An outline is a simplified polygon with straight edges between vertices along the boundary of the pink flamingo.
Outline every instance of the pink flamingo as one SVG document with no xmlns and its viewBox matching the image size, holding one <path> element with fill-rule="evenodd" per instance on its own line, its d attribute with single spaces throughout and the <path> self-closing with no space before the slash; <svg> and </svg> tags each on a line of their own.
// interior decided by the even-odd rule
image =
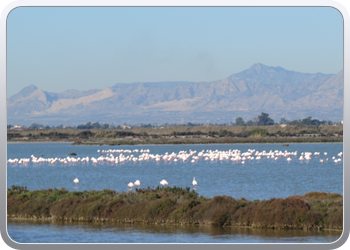
<svg viewBox="0 0 350 250">
<path fill-rule="evenodd" d="M 138 186 L 138 189 L 141 184 L 139 180 L 136 180 L 134 183 L 134 185 Z"/>
<path fill-rule="evenodd" d="M 168 182 L 167 181 L 163 179 L 160 183 L 160 184 L 164 186 L 168 185 Z"/>
<path fill-rule="evenodd" d="M 131 191 L 132 189 L 134 186 L 134 185 L 131 181 L 129 184 L 128 182 L 128 188 L 129 186 Z"/>
<path fill-rule="evenodd" d="M 79 183 L 79 179 L 77 178 L 75 178 L 73 182 L 76 183 L 76 188 L 78 183 Z"/>
</svg>

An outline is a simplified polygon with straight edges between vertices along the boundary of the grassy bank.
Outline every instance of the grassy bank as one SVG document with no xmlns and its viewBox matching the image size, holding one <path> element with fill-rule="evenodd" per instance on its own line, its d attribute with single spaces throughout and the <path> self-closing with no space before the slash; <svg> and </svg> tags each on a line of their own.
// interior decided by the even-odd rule
<svg viewBox="0 0 350 250">
<path fill-rule="evenodd" d="M 48 130 L 36 129 L 19 131 L 7 130 L 7 142 L 74 142 L 73 145 L 134 145 L 141 144 L 145 145 L 150 144 L 201 144 L 224 143 L 285 143 L 316 142 L 343 142 L 343 125 L 331 126 L 293 125 L 284 126 L 274 125 L 272 126 L 205 126 L 172 126 L 161 128 L 146 128 L 136 127 L 131 129 L 121 130 L 116 129 L 110 130 L 93 129 L 89 130 L 69 129 L 46 129 Z"/>
<path fill-rule="evenodd" d="M 237 199 L 227 196 L 216 196 L 212 198 L 199 197 L 197 193 L 189 188 L 172 187 L 149 189 L 137 189 L 133 192 L 126 192 L 118 193 L 112 190 L 92 191 L 77 191 L 69 192 L 64 189 L 54 189 L 30 191 L 23 187 L 13 186 L 7 192 L 7 218 L 28 218 L 79 221 L 102 221 L 114 223 L 146 223 L 155 224 L 164 223 L 168 224 L 226 226 L 245 226 L 258 228 L 295 229 L 315 230 L 328 229 L 343 230 L 343 197 L 338 194 L 315 192 L 308 193 L 302 196 L 293 196 L 283 199 L 258 200 L 250 201 L 243 198 Z"/>
<path fill-rule="evenodd" d="M 80 140 L 74 141 L 71 145 L 108 145 L 112 146 L 123 145 L 157 145 L 168 144 L 172 145 L 181 144 L 232 144 L 255 143 L 279 143 L 283 144 L 288 143 L 324 143 L 343 142 L 343 138 L 329 137 L 295 137 L 297 138 L 289 137 L 282 137 L 278 138 L 274 137 L 254 138 L 255 137 L 240 138 L 230 137 L 218 138 L 197 138 L 181 137 L 179 138 L 164 138 L 148 139 L 144 140 L 138 138 L 120 139 Z"/>
</svg>

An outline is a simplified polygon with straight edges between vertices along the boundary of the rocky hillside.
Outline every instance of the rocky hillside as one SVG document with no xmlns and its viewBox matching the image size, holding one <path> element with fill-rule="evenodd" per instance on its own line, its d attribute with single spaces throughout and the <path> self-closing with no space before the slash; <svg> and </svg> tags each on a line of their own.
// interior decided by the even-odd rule
<svg viewBox="0 0 350 250">
<path fill-rule="evenodd" d="M 212 82 L 144 82 L 128 84 L 118 84 L 102 90 L 96 89 L 87 91 L 69 90 L 59 93 L 53 93 L 47 92 L 33 85 L 28 86 L 7 100 L 8 123 L 25 125 L 34 122 L 51 125 L 64 123 L 75 124 L 80 122 L 97 121 L 119 124 L 128 123 L 180 123 L 184 122 L 217 123 L 229 122 L 240 116 L 247 120 L 256 117 L 262 112 L 267 112 L 277 122 L 282 116 L 289 120 L 304 118 L 310 116 L 320 119 L 343 120 L 343 69 L 337 75 L 316 73 L 317 74 L 301 73 L 287 70 L 280 67 L 271 67 L 260 64 L 255 64 L 248 69 L 230 76 L 225 79 Z"/>
</svg>

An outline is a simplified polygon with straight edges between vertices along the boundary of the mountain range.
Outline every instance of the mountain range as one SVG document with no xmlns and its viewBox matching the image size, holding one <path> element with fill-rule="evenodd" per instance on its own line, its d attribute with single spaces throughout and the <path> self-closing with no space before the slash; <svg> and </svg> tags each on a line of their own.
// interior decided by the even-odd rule
<svg viewBox="0 0 350 250">
<path fill-rule="evenodd" d="M 339 121 L 343 119 L 343 70 L 336 74 L 327 74 L 317 73 L 313 74 L 290 71 L 280 67 L 271 67 L 258 63 L 243 71 L 232 75 L 224 79 L 211 82 L 153 82 L 119 83 L 104 89 L 94 89 L 86 91 L 74 90 L 67 90 L 60 93 L 51 93 L 32 85 L 26 87 L 16 94 L 7 99 L 7 124 L 14 124 L 29 125 L 34 122 L 46 125 L 75 125 L 83 123 L 96 121 L 117 124 L 179 123 L 222 123 L 234 121 L 238 117 L 248 120 L 258 116 L 262 112 L 266 112 L 277 122 L 283 117 L 289 120 L 300 119 L 310 116 L 317 119 Z"/>
</svg>

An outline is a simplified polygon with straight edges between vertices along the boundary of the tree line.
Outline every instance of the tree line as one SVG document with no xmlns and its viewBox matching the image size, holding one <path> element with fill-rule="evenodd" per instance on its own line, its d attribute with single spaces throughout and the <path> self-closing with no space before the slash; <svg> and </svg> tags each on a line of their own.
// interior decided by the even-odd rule
<svg viewBox="0 0 350 250">
<path fill-rule="evenodd" d="M 281 118 L 279 123 L 275 122 L 267 113 L 262 112 L 259 116 L 245 122 L 242 117 L 238 117 L 233 121 L 229 123 L 214 124 L 212 123 L 207 124 L 201 123 L 193 123 L 189 122 L 184 124 L 173 124 L 165 123 L 161 125 L 157 125 L 157 123 L 152 124 L 150 123 L 146 124 L 140 123 L 142 124 L 138 126 L 134 125 L 129 125 L 125 124 L 116 126 L 112 124 L 96 122 L 89 122 L 75 126 L 68 126 L 60 125 L 56 126 L 52 125 L 52 126 L 36 123 L 32 123 L 27 129 L 63 129 L 65 128 L 87 130 L 88 129 L 99 129 L 103 130 L 110 129 L 120 129 L 140 127 L 143 128 L 157 128 L 175 126 L 187 126 L 191 127 L 208 125 L 223 126 L 266 126 L 283 124 L 290 125 L 334 125 L 341 124 L 338 122 L 333 122 L 329 120 L 322 120 L 314 119 L 310 116 L 304 119 L 294 120 L 290 121 L 284 118 Z M 7 125 L 7 129 L 11 129 L 13 126 L 12 124 Z"/>
<path fill-rule="evenodd" d="M 252 120 L 250 120 L 246 122 L 240 117 L 236 118 L 235 123 L 231 124 L 237 126 L 261 126 L 276 125 L 280 124 L 293 125 L 331 125 L 338 124 L 340 123 L 336 123 L 329 120 L 322 120 L 314 119 L 310 116 L 306 118 L 302 119 L 289 121 L 285 118 L 281 118 L 279 123 L 275 123 L 273 119 L 269 117 L 269 114 L 262 112 L 261 115 L 260 115 Z"/>
</svg>

